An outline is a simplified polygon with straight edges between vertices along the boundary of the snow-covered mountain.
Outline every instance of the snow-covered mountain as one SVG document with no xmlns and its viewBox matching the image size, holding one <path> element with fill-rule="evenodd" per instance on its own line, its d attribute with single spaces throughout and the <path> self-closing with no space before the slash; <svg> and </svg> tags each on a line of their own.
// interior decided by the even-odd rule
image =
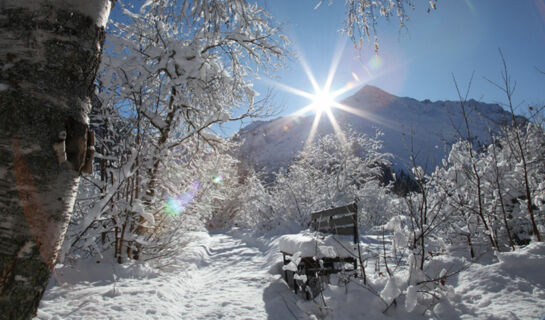
<svg viewBox="0 0 545 320">
<path fill-rule="evenodd" d="M 430 173 L 447 153 L 450 147 L 460 136 L 467 137 L 467 132 L 459 101 L 420 101 L 407 97 L 397 97 L 369 84 L 340 103 L 353 108 L 354 114 L 334 108 L 333 112 L 341 128 L 352 127 L 355 131 L 374 136 L 379 129 L 384 135 L 380 138 L 384 143 L 383 151 L 394 154 L 393 164 L 395 169 L 406 170 L 410 165 L 410 155 L 414 153 L 417 164 L 423 167 Z M 236 139 L 244 139 L 241 149 L 241 158 L 243 162 L 269 173 L 288 166 L 296 154 L 302 149 L 311 129 L 314 114 L 303 117 L 283 117 L 268 121 L 257 121 L 240 130 Z M 510 122 L 511 114 L 496 104 L 490 104 L 469 100 L 466 104 L 466 112 L 473 142 L 485 143 L 490 139 L 490 134 L 498 132 L 501 126 Z M 320 121 L 316 136 L 334 132 L 329 120 L 325 115 Z"/>
</svg>

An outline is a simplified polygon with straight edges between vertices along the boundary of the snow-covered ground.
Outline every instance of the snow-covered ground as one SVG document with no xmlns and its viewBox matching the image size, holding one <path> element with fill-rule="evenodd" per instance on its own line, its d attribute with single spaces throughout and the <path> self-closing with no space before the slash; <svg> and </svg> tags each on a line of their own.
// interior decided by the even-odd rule
<svg viewBox="0 0 545 320">
<path fill-rule="evenodd" d="M 315 301 L 307 301 L 293 294 L 281 277 L 281 256 L 278 251 L 279 236 L 255 237 L 248 232 L 237 229 L 220 233 L 193 232 L 187 235 L 189 243 L 177 259 L 178 264 L 165 267 L 163 271 L 158 271 L 145 264 L 136 264 L 121 266 L 110 261 L 97 259 L 81 262 L 74 266 L 65 265 L 57 268 L 53 279 L 41 303 L 36 319 L 318 319 L 424 319 L 421 314 L 404 312 L 401 302 L 396 310 L 383 314 L 381 302 L 372 294 L 358 285 L 351 283 L 346 287 L 338 285 L 337 278 L 333 276 L 330 287 Z M 455 296 L 449 303 L 441 305 L 435 310 L 441 319 L 539 319 L 545 315 L 545 244 L 533 243 L 528 247 L 513 253 L 502 253 L 496 262 L 492 261 L 486 265 L 475 263 L 452 279 L 450 283 L 456 287 Z M 367 271 L 372 274 L 374 264 L 370 263 Z M 372 238 L 364 238 L 369 245 L 373 245 Z M 375 279 L 374 284 L 381 284 L 380 279 Z"/>
<path fill-rule="evenodd" d="M 519 251 L 497 254 L 499 262 L 488 265 L 472 264 L 469 269 L 459 275 L 456 290 L 461 299 L 459 309 L 465 313 L 461 318 L 466 319 L 545 319 L 545 243 L 533 243 Z"/>
<path fill-rule="evenodd" d="M 37 319 L 252 319 L 288 319 L 292 317 L 291 312 L 287 308 L 287 303 L 293 304 L 295 299 L 278 274 L 280 258 L 280 254 L 270 246 L 260 243 L 258 239 L 243 237 L 243 233 L 235 234 L 210 234 L 203 232 L 194 232 L 190 234 L 191 242 L 183 251 L 178 265 L 168 267 L 166 271 L 154 271 L 148 266 L 140 265 L 122 266 L 109 262 L 96 263 L 96 259 L 73 266 L 63 266 L 56 269 L 55 276 L 40 305 Z"/>
</svg>

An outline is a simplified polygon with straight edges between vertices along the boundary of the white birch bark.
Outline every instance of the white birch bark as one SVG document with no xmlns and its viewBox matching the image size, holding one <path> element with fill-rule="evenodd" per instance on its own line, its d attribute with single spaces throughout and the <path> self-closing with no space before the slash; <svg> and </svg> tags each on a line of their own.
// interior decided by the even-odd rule
<svg viewBox="0 0 545 320">
<path fill-rule="evenodd" d="M 34 316 L 54 266 L 72 211 L 80 174 L 86 162 L 91 161 L 88 151 L 92 133 L 88 129 L 88 114 L 90 110 L 90 96 L 94 89 L 93 82 L 100 59 L 104 37 L 104 25 L 109 13 L 109 0 L 51 1 L 26 1 L 0 0 L 0 122 L 0 315 L 9 319 L 29 319 Z"/>
</svg>

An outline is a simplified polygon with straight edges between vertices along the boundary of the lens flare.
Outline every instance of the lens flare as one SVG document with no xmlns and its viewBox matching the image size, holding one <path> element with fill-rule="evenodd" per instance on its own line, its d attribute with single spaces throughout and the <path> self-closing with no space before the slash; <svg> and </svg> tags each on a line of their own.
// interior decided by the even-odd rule
<svg viewBox="0 0 545 320">
<path fill-rule="evenodd" d="M 218 174 L 219 175 L 215 175 L 212 179 L 212 181 L 214 184 L 218 184 L 222 183 L 223 179 L 223 176 Z"/>
<path fill-rule="evenodd" d="M 465 0 L 466 4 L 470 10 L 473 14 L 476 14 L 476 10 L 474 5 L 473 4 L 470 0 Z"/>
<path fill-rule="evenodd" d="M 191 204 L 197 195 L 201 188 L 200 182 L 194 181 L 189 187 L 187 192 L 179 196 L 175 197 L 171 197 L 167 199 L 164 209 L 167 215 L 174 216 L 178 216 L 186 209 L 189 204 Z"/>
<path fill-rule="evenodd" d="M 165 207 L 164 209 L 167 215 L 172 216 L 178 216 L 184 209 L 184 207 L 180 200 L 176 198 L 169 198 L 166 202 Z"/>
<path fill-rule="evenodd" d="M 538 11 L 541 16 L 542 19 L 545 23 L 545 2 L 542 0 L 534 0 L 534 2 Z"/>
<path fill-rule="evenodd" d="M 360 80 L 358 76 L 355 72 L 352 72 L 352 76 L 356 82 L 359 82 Z"/>
<path fill-rule="evenodd" d="M 283 119 L 280 125 L 282 130 L 285 132 L 287 132 L 291 130 L 299 124 L 301 123 L 301 117 L 296 115 L 292 115 Z"/>
<path fill-rule="evenodd" d="M 374 55 L 369 59 L 368 64 L 371 69 L 372 70 L 376 71 L 380 69 L 383 65 L 383 60 L 380 56 L 376 55 Z"/>
</svg>

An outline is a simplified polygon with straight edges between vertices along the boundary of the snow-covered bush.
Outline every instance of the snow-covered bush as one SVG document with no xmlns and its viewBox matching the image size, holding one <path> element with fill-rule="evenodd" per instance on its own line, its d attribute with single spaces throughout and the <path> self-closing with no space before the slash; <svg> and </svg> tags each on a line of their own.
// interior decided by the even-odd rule
<svg viewBox="0 0 545 320">
<path fill-rule="evenodd" d="M 474 147 L 469 142 L 463 141 L 454 144 L 448 157 L 444 162 L 444 166 L 435 170 L 434 179 L 440 188 L 436 188 L 435 193 L 443 193 L 447 204 L 442 208 L 449 219 L 446 231 L 449 236 L 445 239 L 452 243 L 466 244 L 472 257 L 478 256 L 482 249 L 513 250 L 519 245 L 527 244 L 533 234 L 531 215 L 539 227 L 543 225 L 543 210 L 539 204 L 543 186 L 541 182 L 544 177 L 543 163 L 540 155 L 545 151 L 543 130 L 530 124 L 523 130 L 507 126 L 502 136 L 493 137 L 491 144 L 482 148 L 481 152 L 471 155 L 469 149 Z M 526 166 L 523 165 L 521 152 L 516 143 L 516 134 L 524 142 L 522 150 L 525 157 Z M 529 203 L 534 214 L 530 215 L 528 207 Z M 525 182 L 525 171 L 529 182 Z M 530 193 L 530 202 L 526 196 Z M 475 246 L 482 247 L 478 250 Z"/>
</svg>

